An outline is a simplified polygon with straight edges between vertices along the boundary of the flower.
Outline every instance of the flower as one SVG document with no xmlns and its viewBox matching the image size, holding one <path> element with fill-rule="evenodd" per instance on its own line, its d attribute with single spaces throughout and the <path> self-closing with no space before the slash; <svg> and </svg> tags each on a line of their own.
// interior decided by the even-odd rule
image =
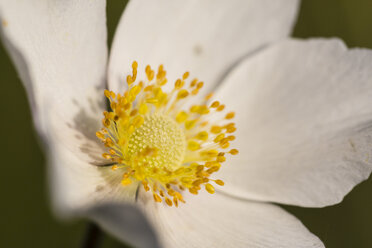
<svg viewBox="0 0 372 248">
<path fill-rule="evenodd" d="M 121 183 L 124 187 L 134 183 L 141 183 L 145 191 L 151 191 L 155 201 L 160 203 L 164 200 L 168 206 L 178 206 L 179 202 L 185 203 L 181 192 L 187 189 L 191 193 L 197 195 L 202 186 L 211 194 L 215 194 L 215 189 L 211 183 L 223 186 L 224 182 L 219 179 L 214 179 L 210 176 L 219 170 L 222 163 L 226 161 L 226 154 L 237 155 L 238 149 L 227 150 L 235 137 L 231 134 L 236 131 L 235 123 L 230 121 L 235 117 L 235 112 L 230 112 L 216 120 L 211 120 L 211 116 L 216 116 L 224 110 L 226 106 L 215 100 L 208 107 L 207 102 L 214 96 L 210 93 L 198 104 L 194 103 L 185 110 L 185 105 L 196 97 L 204 84 L 195 77 L 188 85 L 184 85 L 191 73 L 185 72 L 182 77 L 175 81 L 173 90 L 168 93 L 162 90 L 167 83 L 166 72 L 163 65 L 159 66 L 157 73 L 147 64 L 145 71 L 147 79 L 136 84 L 138 63 L 134 61 L 132 65 L 132 75 L 127 75 L 127 83 L 128 89 L 121 95 L 105 89 L 105 95 L 110 102 L 111 112 L 105 111 L 102 121 L 104 127 L 95 134 L 109 150 L 101 155 L 106 159 L 113 170 L 120 170 L 123 175 Z"/>
<path fill-rule="evenodd" d="M 105 108 L 103 94 L 106 80 L 107 51 L 104 1 L 96 0 L 63 1 L 17 1 L 7 0 L 0 3 L 1 32 L 3 41 L 13 60 L 26 88 L 33 114 L 35 126 L 44 143 L 49 165 L 52 201 L 57 213 L 64 216 L 85 216 L 94 220 L 117 237 L 140 247 L 153 247 L 157 244 L 168 247 L 323 247 L 322 242 L 308 231 L 298 220 L 271 202 L 311 207 L 321 207 L 337 203 L 357 184 L 368 177 L 371 171 L 370 153 L 371 93 L 371 73 L 372 52 L 365 49 L 347 49 L 341 41 L 336 39 L 284 40 L 292 28 L 299 1 L 240 0 L 232 1 L 130 1 L 119 25 L 111 51 L 107 74 L 108 90 L 118 93 L 125 91 L 124 78 L 132 73 L 130 65 L 134 60 L 138 61 L 138 72 L 148 71 L 144 66 L 165 64 L 169 81 L 174 81 L 186 70 L 204 81 L 205 85 L 199 95 L 213 90 L 216 98 L 238 112 L 235 121 L 238 128 L 234 145 L 240 150 L 240 155 L 230 161 L 215 174 L 226 183 L 213 194 L 204 191 L 195 196 L 186 193 L 182 195 L 186 203 L 173 207 L 155 202 L 153 196 L 135 184 L 122 185 L 123 175 L 106 166 L 107 162 L 101 155 L 104 151 L 94 134 L 100 129 L 101 115 Z M 149 147 L 148 153 L 156 152 Z"/>
</svg>

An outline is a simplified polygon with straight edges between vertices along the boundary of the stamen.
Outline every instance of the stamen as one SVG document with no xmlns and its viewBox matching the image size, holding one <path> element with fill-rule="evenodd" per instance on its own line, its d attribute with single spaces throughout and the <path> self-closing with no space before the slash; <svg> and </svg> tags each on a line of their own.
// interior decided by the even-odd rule
<svg viewBox="0 0 372 248">
<path fill-rule="evenodd" d="M 190 73 L 186 72 L 174 82 L 174 88 L 172 92 L 164 92 L 162 87 L 168 82 L 164 66 L 160 65 L 156 73 L 148 64 L 145 68 L 145 76 L 146 80 L 136 83 L 138 75 L 138 64 L 135 60 L 132 65 L 132 74 L 125 77 L 129 89 L 122 94 L 116 94 L 105 89 L 104 93 L 110 102 L 111 111 L 103 113 L 104 117 L 102 120 L 103 128 L 95 134 L 109 150 L 101 155 L 112 163 L 112 173 L 122 173 L 120 184 L 124 187 L 133 183 L 140 183 L 146 192 L 151 192 L 155 201 L 160 203 L 164 201 L 165 205 L 178 207 L 180 202 L 185 203 L 182 195 L 186 189 L 192 194 L 197 195 L 202 186 L 211 194 L 215 193 L 214 183 L 219 186 L 223 186 L 224 182 L 219 179 L 214 179 L 210 176 L 219 170 L 222 163 L 226 161 L 226 154 L 237 155 L 238 149 L 225 150 L 230 146 L 230 142 L 235 140 L 235 136 L 230 134 L 236 131 L 235 123 L 225 123 L 234 118 L 235 112 L 225 113 L 225 118 L 217 123 L 213 123 L 208 115 L 224 110 L 226 106 L 217 101 L 207 104 L 213 94 L 208 94 L 201 103 L 194 104 L 187 110 L 181 108 L 186 101 L 191 101 L 192 97 L 198 94 L 204 83 L 195 78 L 190 81 L 188 89 L 184 88 L 186 81 L 190 77 Z"/>
</svg>

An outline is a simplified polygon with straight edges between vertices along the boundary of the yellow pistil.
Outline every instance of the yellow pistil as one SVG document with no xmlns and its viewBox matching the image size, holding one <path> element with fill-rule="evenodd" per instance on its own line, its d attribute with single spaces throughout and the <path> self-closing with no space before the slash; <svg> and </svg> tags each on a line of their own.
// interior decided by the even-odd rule
<svg viewBox="0 0 372 248">
<path fill-rule="evenodd" d="M 201 103 L 192 105 L 188 110 L 182 108 L 185 102 L 193 98 L 199 91 L 203 87 L 204 83 L 195 78 L 189 84 L 185 84 L 191 73 L 185 72 L 174 84 L 174 89 L 170 92 L 164 92 L 162 87 L 168 82 L 163 65 L 158 66 L 157 74 L 148 64 L 145 70 L 146 80 L 137 82 L 137 62 L 132 63 L 132 74 L 126 77 L 128 88 L 123 94 L 117 94 L 111 91 L 105 90 L 105 96 L 109 99 L 111 110 L 103 113 L 104 117 L 102 121 L 104 127 L 95 134 L 109 150 L 101 155 L 112 163 L 112 170 L 122 174 L 121 185 L 126 186 L 136 182 L 141 184 L 145 191 L 151 191 L 154 200 L 159 203 L 164 201 L 168 206 L 178 206 L 179 202 L 185 202 L 183 196 L 185 189 L 194 195 L 203 188 L 212 195 L 216 189 L 211 183 L 221 186 L 225 183 L 219 179 L 214 179 L 210 176 L 219 170 L 222 163 L 226 161 L 226 155 L 238 155 L 238 149 L 225 150 L 235 138 L 232 134 L 236 129 L 235 124 L 231 120 L 236 116 L 234 112 L 226 113 L 225 117 L 215 122 L 210 121 L 210 116 L 224 110 L 225 106 L 217 101 L 207 104 L 213 94 L 208 94 Z"/>
</svg>

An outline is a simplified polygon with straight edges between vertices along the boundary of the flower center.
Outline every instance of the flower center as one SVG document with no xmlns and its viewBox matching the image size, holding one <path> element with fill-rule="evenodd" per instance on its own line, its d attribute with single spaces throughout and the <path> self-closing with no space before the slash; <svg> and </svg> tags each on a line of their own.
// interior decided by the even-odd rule
<svg viewBox="0 0 372 248">
<path fill-rule="evenodd" d="M 139 159 L 140 166 L 146 166 L 150 170 L 156 169 L 171 170 L 177 169 L 181 164 L 183 160 L 186 148 L 185 143 L 185 136 L 183 131 L 175 121 L 166 115 L 152 114 L 154 115 L 147 115 L 144 120 L 143 124 L 133 132 L 129 139 L 127 153 L 130 160 L 134 160 Z M 148 148 L 154 149 L 154 154 L 151 156 L 138 157 L 138 154 L 144 154 Z"/>
<path fill-rule="evenodd" d="M 105 90 L 105 96 L 110 100 L 111 112 L 105 111 L 102 123 L 104 127 L 95 134 L 109 150 L 101 156 L 115 164 L 112 167 L 113 171 L 122 173 L 121 185 L 125 186 L 135 182 L 141 183 L 144 189 L 152 192 L 154 200 L 159 203 L 164 201 L 169 206 L 178 206 L 179 201 L 185 203 L 182 192 L 186 190 L 195 195 L 204 186 L 205 190 L 211 194 L 215 193 L 213 182 L 221 187 L 225 184 L 221 179 L 212 179 L 212 174 L 218 171 L 225 160 L 227 154 L 234 155 L 239 154 L 236 149 L 226 150 L 235 138 L 232 134 L 236 129 L 234 123 L 229 121 L 234 118 L 234 112 L 228 113 L 215 121 L 207 115 L 213 114 L 220 115 L 226 106 L 217 101 L 208 103 L 212 95 L 208 94 L 199 104 L 191 104 L 188 109 L 183 109 L 185 102 L 197 95 L 204 83 L 194 78 L 186 88 L 185 83 L 190 74 L 186 71 L 182 77 L 175 81 L 174 88 L 171 92 L 164 92 L 162 87 L 167 83 L 166 72 L 161 64 L 156 75 L 149 65 L 145 69 L 147 80 L 135 84 L 137 76 L 137 62 L 132 63 L 133 74 L 127 76 L 128 90 L 121 94 L 117 94 L 111 91 Z"/>
</svg>

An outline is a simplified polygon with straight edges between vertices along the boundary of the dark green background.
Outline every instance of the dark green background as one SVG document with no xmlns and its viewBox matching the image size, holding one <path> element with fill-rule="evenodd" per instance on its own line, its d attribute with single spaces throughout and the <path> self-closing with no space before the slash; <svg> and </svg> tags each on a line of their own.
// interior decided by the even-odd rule
<svg viewBox="0 0 372 248">
<path fill-rule="evenodd" d="M 0 129 L 1 133 L 0 154 L 1 158 L 0 187 L 1 202 L 0 207 L 0 247 L 79 247 L 85 234 L 86 222 L 81 220 L 74 222 L 65 223 L 57 220 L 52 216 L 48 201 L 45 167 L 45 160 L 37 141 L 31 122 L 31 116 L 24 90 L 10 61 L 4 50 L 0 45 L 0 112 L 1 116 Z M 301 219 L 306 226 L 323 240 L 328 248 L 347 248 L 352 247 L 363 248 L 372 247 L 372 180 L 370 179 L 358 186 L 349 194 L 341 204 L 321 209 L 309 209 L 293 207 L 284 207 L 289 211 Z M 363 47 L 372 48 L 372 0 L 303 0 L 299 17 L 294 33 L 295 37 L 341 37 L 351 47 Z M 126 1 L 108 0 L 108 10 L 109 41 L 111 42 L 115 27 L 124 8 Z M 105 237 L 102 247 L 125 247 L 111 237 Z"/>
</svg>

